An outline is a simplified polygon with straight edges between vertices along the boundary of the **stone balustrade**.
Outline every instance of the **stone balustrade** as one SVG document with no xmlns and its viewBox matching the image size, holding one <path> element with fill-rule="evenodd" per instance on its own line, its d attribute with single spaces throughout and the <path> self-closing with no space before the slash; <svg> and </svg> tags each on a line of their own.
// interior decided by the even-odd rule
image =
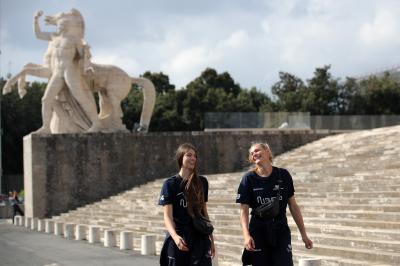
<svg viewBox="0 0 400 266">
<path fill-rule="evenodd" d="M 46 231 L 45 230 L 45 220 L 41 219 L 38 219 L 38 222 L 37 231 L 42 232 Z"/>
<path fill-rule="evenodd" d="M 88 227 L 86 225 L 78 224 L 75 227 L 75 240 L 83 240 L 87 239 L 87 235 L 86 237 Z"/>
<path fill-rule="evenodd" d="M 49 234 L 54 232 L 54 222 L 51 220 L 45 220 L 45 233 L 49 233 Z"/>
<path fill-rule="evenodd" d="M 63 227 L 64 223 L 62 222 L 54 222 L 54 231 L 53 229 L 54 235 L 58 235 L 59 236 L 63 235 L 64 231 L 63 233 Z"/>
<path fill-rule="evenodd" d="M 63 226 L 64 237 L 67 239 L 74 239 L 74 230 L 75 225 L 71 223 L 65 223 Z"/>
</svg>

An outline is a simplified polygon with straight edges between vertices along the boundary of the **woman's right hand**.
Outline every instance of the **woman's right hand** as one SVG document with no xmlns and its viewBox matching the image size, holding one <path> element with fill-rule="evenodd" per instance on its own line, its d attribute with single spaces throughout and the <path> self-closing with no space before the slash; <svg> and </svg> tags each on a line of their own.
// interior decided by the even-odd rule
<svg viewBox="0 0 400 266">
<path fill-rule="evenodd" d="M 245 236 L 244 245 L 246 250 L 250 251 L 254 251 L 255 249 L 255 243 L 252 237 L 251 236 L 247 236 L 246 238 Z"/>
<path fill-rule="evenodd" d="M 186 243 L 183 238 L 178 235 L 175 235 L 177 236 L 173 238 L 174 241 L 179 250 L 184 251 L 189 251 L 189 248 L 188 248 Z"/>
</svg>

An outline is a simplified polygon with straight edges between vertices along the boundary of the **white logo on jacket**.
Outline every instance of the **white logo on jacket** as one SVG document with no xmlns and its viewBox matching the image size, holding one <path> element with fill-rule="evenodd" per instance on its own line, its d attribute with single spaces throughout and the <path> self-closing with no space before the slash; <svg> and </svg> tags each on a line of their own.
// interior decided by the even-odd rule
<svg viewBox="0 0 400 266">
<path fill-rule="evenodd" d="M 184 207 L 185 209 L 187 206 L 187 201 L 186 203 L 185 199 L 181 199 L 180 202 L 180 206 Z"/>
<path fill-rule="evenodd" d="M 263 197 L 259 196 L 255 199 L 257 199 L 257 203 L 262 204 L 264 204 L 271 203 L 273 199 L 276 199 L 276 197 L 267 198 L 269 197 L 261 198 Z M 282 196 L 280 196 L 279 200 L 282 200 Z"/>
</svg>

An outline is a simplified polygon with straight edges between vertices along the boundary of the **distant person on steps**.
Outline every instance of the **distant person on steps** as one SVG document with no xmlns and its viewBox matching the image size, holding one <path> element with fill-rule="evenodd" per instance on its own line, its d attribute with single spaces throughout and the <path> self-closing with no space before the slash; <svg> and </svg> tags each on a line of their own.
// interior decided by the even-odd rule
<svg viewBox="0 0 400 266">
<path fill-rule="evenodd" d="M 21 203 L 18 197 L 18 195 L 17 191 L 13 190 L 15 191 L 10 192 L 12 191 L 9 192 L 9 200 L 11 207 L 12 205 L 13 211 L 12 221 L 14 225 L 14 221 L 15 217 L 17 214 L 17 213 L 21 215 L 22 216 L 24 216 L 24 212 L 21 209 L 18 204 Z"/>
</svg>

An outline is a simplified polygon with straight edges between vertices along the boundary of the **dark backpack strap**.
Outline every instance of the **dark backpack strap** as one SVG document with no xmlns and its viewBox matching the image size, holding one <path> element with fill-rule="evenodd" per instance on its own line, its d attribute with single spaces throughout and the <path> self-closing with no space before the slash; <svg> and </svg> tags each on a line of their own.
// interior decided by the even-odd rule
<svg viewBox="0 0 400 266">
<path fill-rule="evenodd" d="M 281 170 L 278 166 L 277 168 L 278 174 L 278 181 L 277 179 L 278 184 L 278 188 L 277 197 L 279 201 L 281 194 L 280 196 L 281 183 L 283 183 L 283 181 L 281 177 Z"/>
</svg>

